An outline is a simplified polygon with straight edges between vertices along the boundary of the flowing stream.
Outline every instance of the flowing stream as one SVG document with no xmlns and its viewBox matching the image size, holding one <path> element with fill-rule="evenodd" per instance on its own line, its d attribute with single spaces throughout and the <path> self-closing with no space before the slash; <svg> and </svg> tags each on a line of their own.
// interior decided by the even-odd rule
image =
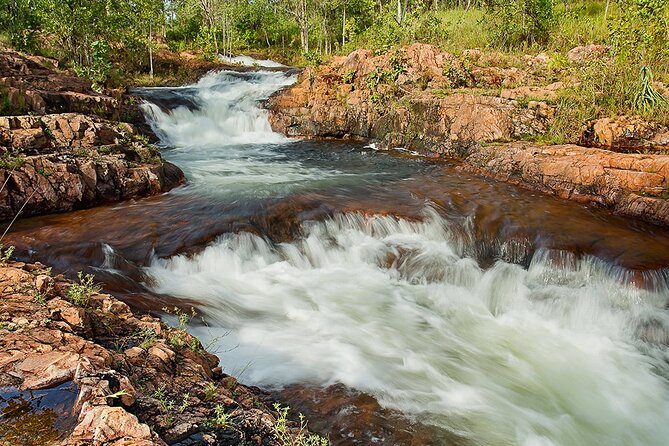
<svg viewBox="0 0 669 446">
<path fill-rule="evenodd" d="M 398 440 L 389 421 L 374 438 L 360 439 L 350 432 L 327 431 L 334 444 L 585 445 L 669 445 L 669 231 L 466 174 L 447 164 L 396 153 L 380 153 L 361 145 L 329 142 L 292 141 L 272 132 L 261 104 L 271 93 L 295 81 L 288 72 L 211 73 L 191 87 L 137 90 L 146 101 L 145 112 L 161 143 L 164 156 L 185 170 L 189 184 L 160 197 L 69 214 L 24 220 L 13 230 L 13 243 L 34 257 L 68 271 L 91 266 L 113 290 L 139 307 L 159 309 L 164 302 L 195 306 L 206 323 L 191 327 L 195 333 L 214 342 L 227 372 L 239 375 L 242 382 L 275 389 L 294 384 L 323 388 L 337 383 L 372 396 L 379 404 L 431 429 L 430 437 L 418 443 Z"/>
</svg>

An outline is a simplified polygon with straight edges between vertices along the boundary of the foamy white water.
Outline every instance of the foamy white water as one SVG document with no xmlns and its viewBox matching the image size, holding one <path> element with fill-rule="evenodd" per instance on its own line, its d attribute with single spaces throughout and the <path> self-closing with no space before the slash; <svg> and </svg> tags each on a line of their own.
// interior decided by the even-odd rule
<svg viewBox="0 0 669 446">
<path fill-rule="evenodd" d="M 431 210 L 422 224 L 387 217 L 366 218 L 358 214 L 341 215 L 329 221 L 307 225 L 303 239 L 275 246 L 252 234 L 225 235 L 197 256 L 154 259 L 147 271 L 155 281 L 155 291 L 200 301 L 210 327 L 200 331 L 204 336 L 232 331 L 221 340 L 224 349 L 239 346 L 222 356 L 231 373 L 251 364 L 243 379 L 262 386 L 304 382 L 323 385 L 339 382 L 375 395 L 384 404 L 463 435 L 481 445 L 661 445 L 669 443 L 668 334 L 667 289 L 643 290 L 622 284 L 603 263 L 593 258 L 577 259 L 567 253 L 540 251 L 528 270 L 502 261 L 485 271 L 463 254 L 462 244 L 451 236 L 447 223 Z"/>
<path fill-rule="evenodd" d="M 278 62 L 268 59 L 256 59 L 252 57 L 244 55 L 231 56 L 219 55 L 221 61 L 242 66 L 251 67 L 256 67 L 274 68 L 285 67 L 287 66 Z"/>
<path fill-rule="evenodd" d="M 440 214 L 427 207 L 423 222 L 411 222 L 390 217 L 343 214 L 329 220 L 304 224 L 302 237 L 290 243 L 274 244 L 250 233 L 225 234 L 195 257 L 154 258 L 147 270 L 153 290 L 199 302 L 210 327 L 193 329 L 204 338 L 221 334 L 219 349 L 228 373 L 242 373 L 245 382 L 268 387 L 300 382 L 325 386 L 337 382 L 374 394 L 383 404 L 467 437 L 474 445 L 626 445 L 669 445 L 669 329 L 667 272 L 654 272 L 655 288 L 645 290 L 631 286 L 630 273 L 591 257 L 578 258 L 567 251 L 538 251 L 527 269 L 501 261 L 486 270 L 466 254 L 475 234 L 456 237 Z M 272 72 L 245 76 L 217 72 L 190 87 L 197 107 L 182 106 L 168 112 L 148 103 L 145 108 L 157 133 L 190 178 L 205 193 L 222 190 L 244 199 L 249 190 L 280 191 L 284 180 L 287 186 L 339 174 L 335 171 L 308 168 L 271 150 L 272 144 L 286 141 L 272 132 L 257 102 L 293 79 Z"/>
<path fill-rule="evenodd" d="M 172 110 L 167 111 L 152 103 L 144 102 L 143 107 L 149 123 L 163 144 L 172 147 L 191 147 L 206 148 L 246 144 L 262 144 L 286 142 L 286 138 L 279 134 L 273 132 L 267 118 L 267 111 L 258 106 L 258 102 L 265 99 L 279 88 L 290 85 L 295 82 L 295 77 L 279 72 L 274 73 L 266 72 L 240 73 L 228 71 L 207 73 L 197 84 L 182 87 L 192 92 L 195 108 L 182 105 Z"/>
</svg>

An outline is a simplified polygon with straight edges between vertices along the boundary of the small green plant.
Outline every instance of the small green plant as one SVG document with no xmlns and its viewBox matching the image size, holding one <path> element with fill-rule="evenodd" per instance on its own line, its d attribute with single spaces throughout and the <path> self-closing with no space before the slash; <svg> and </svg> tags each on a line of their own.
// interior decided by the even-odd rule
<svg viewBox="0 0 669 446">
<path fill-rule="evenodd" d="M 214 406 L 214 417 L 212 421 L 212 425 L 217 428 L 226 429 L 232 429 L 235 427 L 230 420 L 230 415 L 226 413 L 224 408 L 221 404 Z"/>
<path fill-rule="evenodd" d="M 14 246 L 10 246 L 5 249 L 3 245 L 1 243 L 0 246 L 0 263 L 5 264 L 9 261 L 15 249 L 15 247 Z"/>
<path fill-rule="evenodd" d="M 345 72 L 342 76 L 342 81 L 346 84 L 352 84 L 354 80 L 357 71 L 354 69 L 350 69 Z"/>
<path fill-rule="evenodd" d="M 152 328 L 148 327 L 144 327 L 138 335 L 140 339 L 139 347 L 145 350 L 149 349 L 153 345 L 157 339 L 157 335 L 156 331 Z"/>
<path fill-rule="evenodd" d="M 303 415 L 299 413 L 299 427 L 297 433 L 292 433 L 288 426 L 288 421 L 289 407 L 283 407 L 278 404 L 274 404 L 274 408 L 278 413 L 276 424 L 274 426 L 274 434 L 280 446 L 328 446 L 329 442 L 327 439 L 318 435 L 308 433 L 306 426 L 306 421 Z"/>
<path fill-rule="evenodd" d="M 25 158 L 19 154 L 15 154 L 8 152 L 10 151 L 6 151 L 0 155 L 0 168 L 9 169 L 15 170 L 21 167 L 25 162 Z"/>
<path fill-rule="evenodd" d="M 78 272 L 79 283 L 74 283 L 67 289 L 67 296 L 74 305 L 81 307 L 85 307 L 88 305 L 91 295 L 100 291 L 100 286 L 94 283 L 95 276 L 91 274 L 83 274 L 82 272 Z"/>
<path fill-rule="evenodd" d="M 218 389 L 215 383 L 213 382 L 209 382 L 204 388 L 204 398 L 206 401 L 210 401 L 214 399 L 217 395 L 218 393 Z"/>
<path fill-rule="evenodd" d="M 667 106 L 667 99 L 660 94 L 653 86 L 653 75 L 650 67 L 644 65 L 641 69 L 638 90 L 633 102 L 633 107 L 638 111 L 647 112 L 662 106 Z"/>
<path fill-rule="evenodd" d="M 123 396 L 128 395 L 127 391 L 122 389 L 123 390 L 120 390 L 107 396 L 107 398 L 119 398 Z"/>
<path fill-rule="evenodd" d="M 450 88 L 460 88 L 469 87 L 472 82 L 472 78 L 473 78 L 471 70 L 468 64 L 464 62 L 460 64 L 450 60 L 442 69 L 443 76 L 447 78 L 448 82 Z"/>
<path fill-rule="evenodd" d="M 188 313 L 176 307 L 171 310 L 165 306 L 163 309 L 165 313 L 173 315 L 177 317 L 178 323 L 177 327 L 171 328 L 167 334 L 167 340 L 171 347 L 177 350 L 181 350 L 186 347 L 189 347 L 193 350 L 198 350 L 201 348 L 198 340 L 187 333 L 187 327 L 190 322 L 196 315 L 194 308 L 190 308 L 192 312 Z"/>
<path fill-rule="evenodd" d="M 174 424 L 176 417 L 175 403 L 173 399 L 167 397 L 167 391 L 163 385 L 153 392 L 152 396 L 158 403 L 160 410 L 164 416 L 165 426 L 169 428 Z"/>
</svg>

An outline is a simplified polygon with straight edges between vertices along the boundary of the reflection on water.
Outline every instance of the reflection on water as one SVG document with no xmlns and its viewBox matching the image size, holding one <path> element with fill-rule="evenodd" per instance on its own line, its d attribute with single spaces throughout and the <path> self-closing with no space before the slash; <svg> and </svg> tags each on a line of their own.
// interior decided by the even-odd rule
<svg viewBox="0 0 669 446">
<path fill-rule="evenodd" d="M 14 388 L 0 388 L 0 445 L 7 446 L 46 446 L 55 444 L 64 438 L 76 426 L 77 414 L 73 413 L 73 408 L 78 392 L 77 386 L 69 382 L 52 389 L 25 391 L 20 391 Z"/>
</svg>

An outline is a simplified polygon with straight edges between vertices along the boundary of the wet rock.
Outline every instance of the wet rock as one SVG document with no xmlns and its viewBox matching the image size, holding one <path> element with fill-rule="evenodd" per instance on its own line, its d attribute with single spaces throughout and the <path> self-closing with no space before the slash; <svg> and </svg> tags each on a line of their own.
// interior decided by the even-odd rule
<svg viewBox="0 0 669 446">
<path fill-rule="evenodd" d="M 669 201 L 667 195 L 669 188 L 669 155 L 653 155 L 618 153 L 605 150 L 571 145 L 547 146 L 524 143 L 513 143 L 502 145 L 478 146 L 465 158 L 462 168 L 491 176 L 497 179 L 553 194 L 563 198 L 609 208 L 619 214 L 638 218 L 661 225 L 669 225 Z"/>
<path fill-rule="evenodd" d="M 22 389 L 42 389 L 57 385 L 70 380 L 73 378 L 80 357 L 77 353 L 70 352 L 53 351 L 48 353 L 29 355 L 15 367 L 23 380 Z"/>
</svg>

